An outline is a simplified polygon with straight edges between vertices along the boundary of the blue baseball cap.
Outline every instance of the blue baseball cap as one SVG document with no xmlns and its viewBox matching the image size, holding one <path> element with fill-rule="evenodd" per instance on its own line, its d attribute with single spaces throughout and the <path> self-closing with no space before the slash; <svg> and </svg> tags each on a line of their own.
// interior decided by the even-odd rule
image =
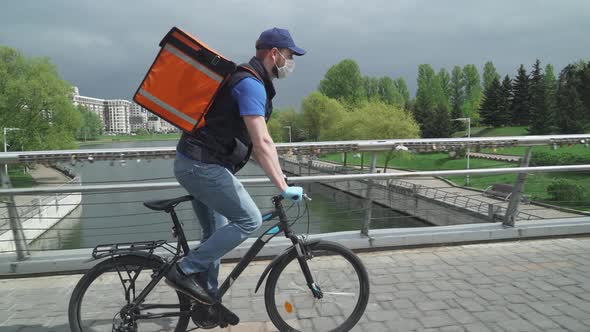
<svg viewBox="0 0 590 332">
<path fill-rule="evenodd" d="M 296 46 L 288 30 L 274 27 L 276 28 L 269 29 L 262 32 L 259 38 L 256 43 L 256 49 L 269 49 L 274 47 L 279 48 L 287 48 L 294 52 L 295 55 L 302 56 L 307 52 L 305 50 Z"/>
</svg>

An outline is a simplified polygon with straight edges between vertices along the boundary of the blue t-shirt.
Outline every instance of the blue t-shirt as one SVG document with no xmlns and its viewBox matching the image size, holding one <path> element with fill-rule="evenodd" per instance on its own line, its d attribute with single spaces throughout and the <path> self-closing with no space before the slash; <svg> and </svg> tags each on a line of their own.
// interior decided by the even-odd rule
<svg viewBox="0 0 590 332">
<path fill-rule="evenodd" d="M 241 116 L 265 116 L 266 92 L 263 84 L 257 80 L 251 77 L 246 77 L 236 84 L 232 90 L 232 96 L 239 106 L 239 111 Z"/>
</svg>

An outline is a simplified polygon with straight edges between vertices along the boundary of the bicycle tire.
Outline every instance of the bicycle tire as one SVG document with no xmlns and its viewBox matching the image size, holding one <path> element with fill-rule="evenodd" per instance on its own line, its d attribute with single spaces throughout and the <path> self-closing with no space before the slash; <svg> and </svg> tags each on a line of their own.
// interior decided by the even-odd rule
<svg viewBox="0 0 590 332">
<path fill-rule="evenodd" d="M 346 317 L 338 317 L 334 316 L 325 318 L 339 325 L 330 329 L 325 326 L 317 326 L 314 319 L 325 319 L 321 317 L 303 317 L 313 315 L 312 310 L 303 315 L 290 313 L 285 318 L 280 314 L 276 299 L 282 296 L 277 289 L 277 284 L 281 275 L 286 274 L 285 269 L 293 263 L 292 268 L 299 271 L 288 272 L 292 275 L 299 273 L 298 280 L 302 281 L 301 296 L 311 299 L 317 303 L 322 300 L 315 299 L 312 295 L 304 280 L 303 273 L 298 263 L 296 250 L 293 250 L 274 267 L 269 276 L 265 286 L 265 303 L 267 312 L 274 325 L 281 331 L 298 331 L 302 330 L 329 331 L 348 331 L 356 325 L 365 311 L 369 298 L 369 280 L 367 272 L 361 260 L 349 249 L 337 243 L 325 241 L 320 241 L 306 246 L 306 250 L 314 255 L 306 260 L 317 284 L 318 280 L 317 275 L 318 271 L 314 271 L 314 264 L 310 265 L 310 261 L 326 254 L 332 253 L 331 258 L 317 262 L 324 267 L 325 263 L 335 262 L 338 256 L 344 259 L 344 263 L 348 262 L 350 266 L 347 272 L 354 273 L 358 279 L 358 298 L 351 313 Z M 339 306 L 334 299 L 331 305 Z M 347 279 L 353 279 L 351 275 L 346 275 Z M 290 280 L 291 276 L 285 276 L 285 280 Z M 337 279 L 340 277 L 336 276 L 327 279 Z M 290 310 L 285 302 L 286 311 Z M 337 273 L 344 274 L 344 270 Z M 332 294 L 339 295 L 339 291 Z M 350 284 L 355 284 L 354 279 Z M 290 305 L 292 310 L 295 305 Z M 325 269 L 318 273 L 324 273 Z M 321 282 L 318 286 L 322 288 Z"/>
<path fill-rule="evenodd" d="M 92 285 L 103 276 L 105 280 L 111 279 L 117 275 L 117 270 L 122 267 L 142 267 L 139 273 L 147 271 L 147 275 L 151 281 L 150 273 L 159 269 L 164 263 L 154 257 L 147 257 L 135 255 L 124 255 L 108 259 L 98 264 L 91 269 L 80 279 L 73 292 L 69 303 L 68 314 L 71 331 L 76 332 L 112 331 L 111 329 L 107 329 L 108 323 L 104 321 L 104 326 L 98 329 L 91 326 L 86 327 L 80 315 L 85 313 L 80 311 L 85 296 Z M 178 320 L 174 328 L 174 332 L 185 332 L 190 321 L 190 315 L 186 315 L 172 318 Z M 189 297 L 182 293 L 176 292 L 180 306 L 180 310 L 190 310 L 191 306 L 191 302 Z M 172 326 L 163 326 L 159 330 L 157 326 L 151 329 L 157 331 L 169 331 Z M 114 318 L 117 312 L 122 308 L 114 307 L 112 314 Z M 148 297 L 163 283 L 159 283 L 152 291 Z M 147 324 L 158 325 L 150 320 L 146 320 Z M 151 330 L 149 329 L 139 328 L 142 332 Z M 118 285 L 123 289 L 121 280 Z M 105 317 L 109 313 L 104 313 Z M 174 290 L 169 289 L 170 293 Z M 141 328 L 142 323 L 138 324 Z M 135 293 L 139 294 L 141 290 Z M 112 328 L 112 322 L 110 327 Z"/>
</svg>

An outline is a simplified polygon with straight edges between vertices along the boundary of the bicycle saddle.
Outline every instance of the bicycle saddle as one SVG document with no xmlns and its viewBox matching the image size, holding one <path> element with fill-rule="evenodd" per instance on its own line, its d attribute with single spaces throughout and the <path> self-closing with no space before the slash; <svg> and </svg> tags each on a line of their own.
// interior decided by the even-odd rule
<svg viewBox="0 0 590 332">
<path fill-rule="evenodd" d="M 185 201 L 189 201 L 193 199 L 193 195 L 187 195 L 171 199 L 159 200 L 154 200 L 144 201 L 143 204 L 150 209 L 159 211 L 166 210 L 166 211 L 170 210 L 174 207 L 180 203 Z"/>
</svg>

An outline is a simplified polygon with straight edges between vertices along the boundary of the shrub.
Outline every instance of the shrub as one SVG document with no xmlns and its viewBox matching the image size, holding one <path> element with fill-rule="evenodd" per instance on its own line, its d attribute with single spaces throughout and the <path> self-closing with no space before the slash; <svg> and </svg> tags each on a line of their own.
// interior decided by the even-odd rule
<svg viewBox="0 0 590 332">
<path fill-rule="evenodd" d="M 563 165 L 586 164 L 590 164 L 590 154 L 576 154 L 567 152 L 559 153 L 555 153 L 540 151 L 532 152 L 530 166 L 544 166 Z"/>
<path fill-rule="evenodd" d="M 563 179 L 556 179 L 547 187 L 547 191 L 550 196 L 550 200 L 557 201 L 582 201 L 584 198 L 584 188 L 582 185 Z"/>
</svg>

